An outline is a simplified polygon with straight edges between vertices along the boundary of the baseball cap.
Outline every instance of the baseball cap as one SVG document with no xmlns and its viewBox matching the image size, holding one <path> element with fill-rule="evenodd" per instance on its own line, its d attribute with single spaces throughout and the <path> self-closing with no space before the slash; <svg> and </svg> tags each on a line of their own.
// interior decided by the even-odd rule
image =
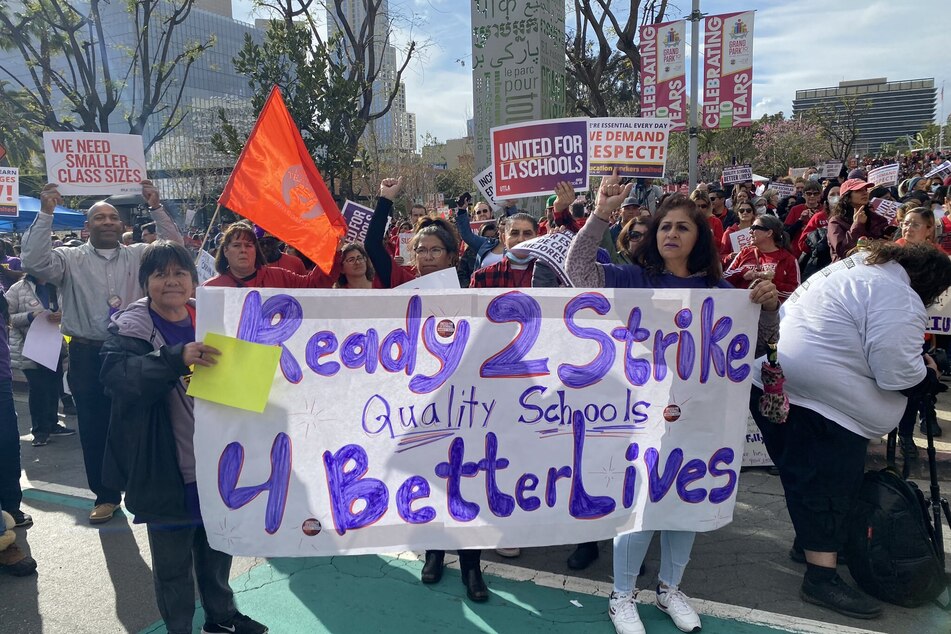
<svg viewBox="0 0 951 634">
<path fill-rule="evenodd" d="M 867 172 L 861 168 L 857 168 L 852 170 L 848 173 L 847 179 L 854 179 L 867 180 Z"/>
<path fill-rule="evenodd" d="M 549 196 L 547 200 L 546 207 L 547 208 L 553 207 L 555 202 L 558 196 L 553 194 Z"/>
<path fill-rule="evenodd" d="M 635 197 L 629 196 L 622 203 L 621 207 L 626 207 L 630 206 L 639 207 L 641 206 Z"/>
<path fill-rule="evenodd" d="M 861 179 L 853 178 L 847 180 L 840 185 L 840 196 L 842 196 L 849 192 L 873 188 L 874 185 Z"/>
</svg>

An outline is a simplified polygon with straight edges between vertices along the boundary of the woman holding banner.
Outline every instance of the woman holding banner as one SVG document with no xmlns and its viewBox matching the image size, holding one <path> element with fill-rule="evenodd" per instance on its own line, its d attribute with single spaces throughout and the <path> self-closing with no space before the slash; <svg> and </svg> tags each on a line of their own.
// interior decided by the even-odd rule
<svg viewBox="0 0 951 634">
<path fill-rule="evenodd" d="M 143 251 L 137 279 L 147 295 L 111 317 L 110 336 L 102 347 L 102 383 L 113 401 L 102 478 L 117 490 L 125 491 L 125 505 L 135 516 L 135 523 L 147 524 L 156 600 L 169 634 L 191 634 L 195 605 L 194 587 L 197 582 L 205 615 L 204 633 L 265 634 L 269 628 L 238 612 L 229 582 L 232 556 L 211 548 L 202 522 L 197 485 L 193 438 L 195 426 L 192 397 L 186 395 L 187 381 L 194 365 L 213 366 L 220 351 L 195 340 L 195 301 L 191 299 L 198 278 L 190 253 L 181 245 L 160 239 Z"/>
<path fill-rule="evenodd" d="M 681 195 L 670 196 L 658 209 L 632 265 L 602 265 L 595 262 L 596 249 L 611 214 L 628 194 L 631 185 L 621 186 L 616 174 L 603 179 L 599 190 L 595 212 L 572 243 L 567 256 L 566 269 L 575 287 L 584 288 L 733 288 L 723 278 L 718 252 L 708 223 L 694 202 Z M 637 531 L 616 537 L 614 543 L 614 587 L 609 604 L 609 614 L 619 634 L 641 634 L 645 631 L 636 608 L 634 583 L 655 531 Z M 699 617 L 679 588 L 695 539 L 694 531 L 665 531 L 661 532 L 661 565 L 656 596 L 656 606 L 669 615 L 680 630 L 687 632 L 699 630 L 701 626 Z M 759 279 L 751 286 L 750 300 L 762 306 L 757 350 L 765 349 L 765 343 L 777 329 L 779 296 L 775 285 L 769 279 Z"/>
<path fill-rule="evenodd" d="M 782 222 L 777 218 L 767 214 L 757 218 L 751 227 L 751 236 L 752 244 L 743 248 L 736 256 L 724 274 L 725 279 L 735 287 L 743 289 L 748 288 L 758 279 L 769 279 L 776 285 L 781 302 L 787 299 L 801 283 L 798 263 L 788 250 L 789 239 Z"/>
<path fill-rule="evenodd" d="M 383 179 L 380 186 L 380 194 L 368 229 L 365 243 L 367 252 L 384 288 L 392 288 L 413 280 L 405 272 L 405 268 L 395 266 L 391 256 L 386 250 L 383 242 L 386 223 L 393 209 L 393 200 L 399 195 L 402 185 L 402 179 Z M 439 218 L 424 218 L 417 225 L 417 231 L 411 243 L 417 275 L 424 275 L 456 266 L 459 254 L 459 241 L 448 222 Z M 480 565 L 482 550 L 458 550 L 462 580 L 470 600 L 480 602 L 488 601 L 488 590 L 483 578 Z M 445 551 L 440 550 L 426 550 L 424 566 L 421 571 L 421 582 L 427 584 L 436 584 L 442 579 Z"/>
<path fill-rule="evenodd" d="M 731 236 L 735 233 L 740 232 L 749 231 L 753 224 L 756 217 L 756 213 L 753 204 L 742 199 L 736 205 L 734 209 L 739 221 L 725 230 L 721 238 L 720 245 L 720 253 L 725 264 L 737 256 L 738 251 L 734 251 Z"/>
<path fill-rule="evenodd" d="M 319 267 L 315 267 L 307 275 L 300 275 L 287 270 L 268 265 L 258 239 L 252 227 L 244 222 L 235 222 L 225 232 L 215 260 L 215 268 L 219 274 L 204 283 L 204 286 L 250 288 L 330 288 L 339 276 L 341 259 L 339 251 L 329 275 L 323 273 Z"/>
<path fill-rule="evenodd" d="M 830 212 L 828 230 L 828 240 L 833 262 L 846 258 L 851 250 L 855 248 L 860 238 L 883 239 L 889 220 L 871 210 L 869 203 L 869 191 L 875 185 L 859 179 L 849 179 L 840 185 L 840 199 Z"/>
</svg>

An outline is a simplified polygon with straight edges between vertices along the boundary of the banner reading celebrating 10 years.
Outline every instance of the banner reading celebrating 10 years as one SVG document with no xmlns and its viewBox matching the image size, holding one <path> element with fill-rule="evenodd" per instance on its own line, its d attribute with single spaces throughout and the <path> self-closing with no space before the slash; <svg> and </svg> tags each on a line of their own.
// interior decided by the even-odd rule
<svg viewBox="0 0 951 634">
<path fill-rule="evenodd" d="M 351 291 L 247 289 L 199 288 L 198 336 L 214 332 L 284 348 L 265 412 L 257 414 L 197 399 L 195 445 L 202 513 L 211 546 L 232 554 L 264 556 L 301 556 L 390 552 L 407 549 L 536 546 L 596 540 L 639 528 L 710 531 L 731 522 L 744 443 L 757 311 L 742 291 L 533 289 L 531 296 L 519 291 Z"/>
</svg>

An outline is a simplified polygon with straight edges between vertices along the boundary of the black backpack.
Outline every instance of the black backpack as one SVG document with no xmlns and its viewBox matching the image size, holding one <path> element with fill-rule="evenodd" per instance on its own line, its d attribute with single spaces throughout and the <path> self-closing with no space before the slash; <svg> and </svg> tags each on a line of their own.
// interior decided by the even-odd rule
<svg viewBox="0 0 951 634">
<path fill-rule="evenodd" d="M 827 228 L 823 227 L 814 230 L 807 235 L 805 241 L 808 248 L 800 255 L 799 262 L 802 280 L 808 279 L 809 276 L 831 264 L 831 249 L 829 245 L 827 234 Z"/>
<path fill-rule="evenodd" d="M 944 545 L 936 544 L 934 531 L 928 511 L 929 506 L 917 485 L 904 479 L 894 466 L 894 445 L 895 431 L 889 438 L 889 466 L 878 471 L 867 472 L 857 501 L 850 514 L 847 526 L 848 534 L 845 549 L 849 571 L 861 589 L 878 599 L 905 607 L 915 607 L 936 599 L 945 588 L 947 583 L 939 549 Z"/>
</svg>

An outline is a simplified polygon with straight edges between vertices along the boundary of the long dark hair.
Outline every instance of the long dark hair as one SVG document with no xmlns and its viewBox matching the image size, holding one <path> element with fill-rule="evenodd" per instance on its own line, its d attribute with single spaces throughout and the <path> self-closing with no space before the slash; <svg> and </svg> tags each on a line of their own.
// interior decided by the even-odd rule
<svg viewBox="0 0 951 634">
<path fill-rule="evenodd" d="M 933 245 L 925 243 L 902 246 L 892 242 L 876 241 L 871 245 L 865 264 L 878 265 L 890 262 L 896 262 L 901 265 L 909 276 L 912 289 L 918 294 L 925 306 L 933 304 L 941 294 L 951 286 L 951 259 Z"/>
<path fill-rule="evenodd" d="M 697 229 L 697 240 L 689 255 L 687 265 L 690 275 L 702 273 L 709 286 L 714 286 L 722 279 L 723 274 L 718 251 L 714 244 L 713 234 L 707 219 L 692 200 L 681 194 L 673 194 L 658 208 L 648 227 L 648 231 L 634 255 L 635 261 L 654 277 L 664 273 L 666 266 L 657 245 L 657 235 L 660 224 L 669 213 L 676 209 L 684 210 Z"/>
</svg>

